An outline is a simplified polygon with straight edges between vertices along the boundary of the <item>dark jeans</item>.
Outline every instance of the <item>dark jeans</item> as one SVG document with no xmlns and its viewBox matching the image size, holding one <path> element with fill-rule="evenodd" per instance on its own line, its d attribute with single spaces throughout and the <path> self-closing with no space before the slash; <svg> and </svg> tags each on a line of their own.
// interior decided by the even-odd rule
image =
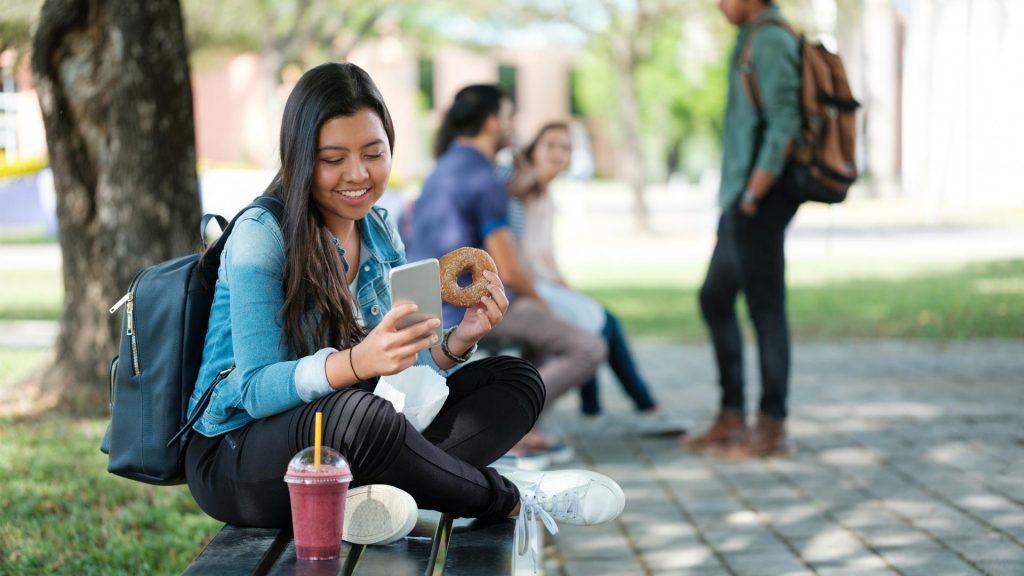
<svg viewBox="0 0 1024 576">
<path fill-rule="evenodd" d="M 762 389 L 759 411 L 782 420 L 786 417 L 791 345 L 786 308 L 785 265 L 784 248 L 785 230 L 800 204 L 777 185 L 761 202 L 755 217 L 748 217 L 741 213 L 736 204 L 723 211 L 719 224 L 717 241 L 699 298 L 702 313 L 711 335 L 720 377 L 722 410 L 745 412 L 743 361 L 743 341 L 737 317 L 735 304 L 739 291 L 744 293 L 749 315 L 753 322 L 758 344 Z"/>
<path fill-rule="evenodd" d="M 657 407 L 644 380 L 640 375 L 618 318 L 605 309 L 606 320 L 603 334 L 608 346 L 608 363 L 626 393 L 632 400 L 638 412 Z M 580 389 L 581 411 L 588 415 L 596 415 L 602 412 L 596 375 Z"/>
<path fill-rule="evenodd" d="M 386 400 L 354 387 L 337 391 L 308 404 L 251 423 L 242 428 L 211 438 L 195 433 L 186 451 L 187 482 L 195 500 L 206 513 L 220 521 L 243 526 L 290 527 L 290 499 L 283 477 L 292 455 L 314 443 L 314 413 L 323 412 L 323 444 L 338 450 L 347 458 L 354 476 L 352 486 L 380 483 L 396 486 L 410 493 L 420 508 L 438 510 L 459 517 L 474 517 L 494 520 L 506 517 L 520 499 L 515 485 L 487 466 L 504 454 L 531 429 L 544 406 L 545 390 L 537 370 L 523 359 L 496 356 L 468 364 L 448 378 L 449 395 L 437 418 L 420 434 Z"/>
</svg>

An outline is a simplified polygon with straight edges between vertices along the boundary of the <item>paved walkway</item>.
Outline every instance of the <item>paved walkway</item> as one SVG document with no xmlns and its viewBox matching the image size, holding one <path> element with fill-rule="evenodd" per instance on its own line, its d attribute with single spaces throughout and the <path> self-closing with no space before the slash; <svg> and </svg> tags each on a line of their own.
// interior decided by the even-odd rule
<svg viewBox="0 0 1024 576">
<path fill-rule="evenodd" d="M 885 342 L 801 345 L 795 350 L 791 427 L 799 452 L 791 459 L 728 463 L 683 452 L 675 440 L 629 438 L 614 426 L 588 427 L 577 424 L 575 399 L 564 399 L 552 416 L 551 426 L 563 428 L 579 451 L 575 465 L 590 466 L 620 481 L 627 495 L 627 510 L 617 522 L 590 528 L 564 526 L 546 553 L 548 575 L 726 574 L 731 575 L 934 575 L 956 574 L 1024 575 L 1024 370 L 1024 342 L 935 344 Z M 662 404 L 704 426 L 714 414 L 717 399 L 710 353 L 708 347 L 646 344 L 638 352 Z M 628 417 L 628 404 L 613 382 L 604 377 L 602 395 L 612 417 Z M 749 375 L 757 355 L 747 354 Z"/>
</svg>

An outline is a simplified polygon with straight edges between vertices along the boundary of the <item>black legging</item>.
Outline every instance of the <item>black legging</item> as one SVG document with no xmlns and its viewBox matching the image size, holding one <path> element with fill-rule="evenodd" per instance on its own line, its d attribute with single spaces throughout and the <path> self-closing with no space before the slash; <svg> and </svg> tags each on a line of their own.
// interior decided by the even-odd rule
<svg viewBox="0 0 1024 576">
<path fill-rule="evenodd" d="M 340 451 L 348 460 L 354 475 L 352 486 L 379 483 L 394 485 L 412 494 L 420 508 L 442 511 L 460 517 L 495 519 L 506 517 L 520 499 L 514 485 L 487 466 L 509 450 L 533 426 L 544 406 L 545 388 L 535 368 L 525 360 L 509 357 L 492 357 L 467 364 L 448 378 L 449 396 L 435 420 L 420 434 L 386 400 L 354 387 L 338 391 L 303 406 L 253 422 L 244 427 L 213 438 L 194 433 L 186 452 L 187 481 L 194 499 L 207 514 L 223 522 L 242 526 L 283 527 L 291 525 L 288 491 L 283 479 L 288 462 L 298 451 L 313 444 L 315 412 L 323 411 L 324 444 Z"/>
<path fill-rule="evenodd" d="M 800 204 L 779 183 L 762 200 L 754 217 L 741 214 L 736 203 L 724 209 L 719 222 L 717 241 L 699 298 L 702 314 L 711 334 L 720 378 L 722 409 L 740 412 L 745 410 L 743 362 L 743 341 L 735 309 L 736 300 L 740 290 L 744 293 L 749 314 L 753 322 L 758 343 L 762 388 L 759 411 L 780 419 L 786 418 L 790 359 L 790 338 L 786 307 L 785 264 L 784 248 L 785 230 Z"/>
</svg>

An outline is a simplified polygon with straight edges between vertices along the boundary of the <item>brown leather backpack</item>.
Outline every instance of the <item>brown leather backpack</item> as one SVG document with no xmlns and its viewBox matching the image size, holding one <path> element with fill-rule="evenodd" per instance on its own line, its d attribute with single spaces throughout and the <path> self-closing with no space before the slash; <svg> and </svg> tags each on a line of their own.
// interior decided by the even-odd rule
<svg viewBox="0 0 1024 576">
<path fill-rule="evenodd" d="M 843 201 L 857 176 L 855 159 L 856 141 L 856 110 L 860 105 L 852 96 L 844 66 L 839 56 L 832 53 L 820 43 L 811 43 L 782 19 L 765 19 L 755 25 L 746 41 L 741 54 L 740 65 L 741 78 L 747 95 L 758 114 L 762 112 L 760 93 L 752 59 L 752 49 L 754 37 L 761 26 L 772 24 L 782 27 L 799 41 L 802 64 L 801 99 L 802 119 L 801 137 L 797 141 L 790 157 L 787 177 L 791 179 L 793 192 L 802 200 L 835 203 Z"/>
</svg>

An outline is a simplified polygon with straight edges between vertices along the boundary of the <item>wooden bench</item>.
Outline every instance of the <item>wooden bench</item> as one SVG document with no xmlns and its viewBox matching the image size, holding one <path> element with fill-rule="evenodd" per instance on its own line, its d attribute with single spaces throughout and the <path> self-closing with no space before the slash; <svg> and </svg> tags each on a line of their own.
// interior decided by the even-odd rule
<svg viewBox="0 0 1024 576">
<path fill-rule="evenodd" d="M 243 528 L 227 525 L 215 536 L 183 574 L 229 576 L 245 574 L 277 576 L 297 575 L 418 576 L 454 576 L 521 575 L 534 573 L 533 549 L 540 550 L 541 546 L 531 547 L 528 555 L 518 556 L 514 549 L 514 523 L 512 519 L 483 527 L 471 519 L 452 520 L 449 515 L 431 511 L 421 511 L 416 527 L 408 537 L 386 546 L 373 546 L 342 544 L 341 558 L 327 561 L 297 561 L 291 531 L 286 529 Z M 534 531 L 539 539 L 541 527 Z M 537 557 L 537 566 L 541 566 L 541 559 Z"/>
</svg>

